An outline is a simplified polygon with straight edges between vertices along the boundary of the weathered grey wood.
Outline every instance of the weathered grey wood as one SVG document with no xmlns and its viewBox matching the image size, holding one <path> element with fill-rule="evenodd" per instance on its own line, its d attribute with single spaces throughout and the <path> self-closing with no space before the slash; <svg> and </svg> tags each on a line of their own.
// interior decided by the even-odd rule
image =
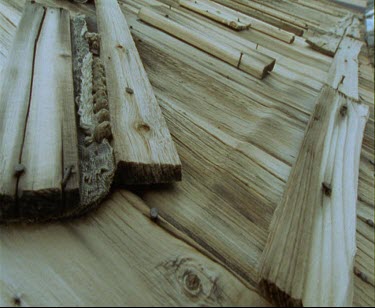
<svg viewBox="0 0 375 308">
<path fill-rule="evenodd" d="M 271 224 L 269 237 L 262 256 L 259 278 L 261 290 L 276 304 L 290 306 L 351 306 L 353 302 L 353 273 L 356 248 L 355 232 L 356 228 L 356 208 L 360 151 L 365 127 L 369 114 L 369 107 L 354 100 L 358 90 L 358 74 L 353 72 L 358 69 L 358 55 L 361 44 L 352 39 L 344 38 L 332 65 L 327 83 L 323 88 L 317 100 L 316 107 L 306 131 L 303 143 L 290 176 L 282 199 L 276 210 Z M 357 78 L 356 82 L 342 84 L 341 76 L 353 74 L 352 78 Z"/>
<path fill-rule="evenodd" d="M 61 34 L 69 28 L 69 19 L 61 9 L 47 8 L 45 17 L 36 47 L 35 60 L 28 118 L 26 127 L 24 143 L 21 156 L 21 163 L 28 169 L 20 178 L 18 184 L 18 204 L 20 217 L 35 218 L 42 218 L 60 214 L 62 210 L 63 153 L 63 116 L 64 102 L 69 101 L 69 95 L 72 99 L 72 85 L 68 88 L 61 88 L 62 84 L 66 83 L 69 77 L 72 84 L 71 73 L 65 68 L 67 61 L 71 64 L 71 54 L 66 52 L 66 38 L 70 33 Z M 71 76 L 65 76 L 64 72 Z"/>
<path fill-rule="evenodd" d="M 169 18 L 161 15 L 147 8 L 142 8 L 138 14 L 139 18 L 143 21 L 176 37 L 230 64 L 235 67 L 252 75 L 259 79 L 263 79 L 273 68 L 276 60 L 259 52 L 251 50 L 244 52 L 229 45 L 224 42 L 217 41 L 204 35 L 204 34 L 189 28 L 183 26 L 173 21 L 169 20 Z"/>
<path fill-rule="evenodd" d="M 62 183 L 63 199 L 63 211 L 68 207 L 74 207 L 78 205 L 80 201 L 80 174 L 78 148 L 77 123 L 77 116 L 74 95 L 72 63 L 72 47 L 71 38 L 70 15 L 68 10 L 62 10 L 59 22 L 57 35 L 59 39 L 57 48 L 60 49 L 60 56 L 55 64 L 61 75 L 58 87 L 59 92 L 58 96 L 62 106 L 62 129 L 63 135 L 62 139 L 63 155 Z"/>
<path fill-rule="evenodd" d="M 278 17 L 267 14 L 264 12 L 252 7 L 248 5 L 248 2 L 244 2 L 247 0 L 212 0 L 214 1 L 246 14 L 258 19 L 283 30 L 293 33 L 298 36 L 302 36 L 304 33 L 304 29 L 305 25 L 302 27 L 295 25 L 284 20 L 279 19 Z"/>
<path fill-rule="evenodd" d="M 38 37 L 40 26 L 43 20 L 44 12 L 44 8 L 38 4 L 32 3 L 27 3 L 15 37 L 12 49 L 9 54 L 8 62 L 2 73 L 0 93 L 0 198 L 0 219 L 14 216 L 16 212 L 15 202 L 16 196 L 17 177 L 15 174 L 15 168 L 20 161 L 20 157 L 24 138 L 24 133 L 27 119 L 34 62 L 34 52 L 36 41 Z M 28 172 L 27 166 L 25 172 Z"/>
<path fill-rule="evenodd" d="M 294 35 L 283 30 L 277 28 L 273 26 L 261 21 L 219 4 L 212 1 L 204 0 L 197 1 L 193 0 L 180 0 L 180 5 L 209 18 L 216 21 L 228 26 L 236 30 L 244 30 L 250 28 L 285 42 L 290 43 L 294 42 Z"/>
<path fill-rule="evenodd" d="M 114 139 L 113 141 L 114 151 L 117 167 L 117 180 L 123 184 L 145 184 L 177 181 L 181 179 L 181 163 L 168 129 L 137 51 L 124 16 L 116 0 L 96 0 L 98 25 L 101 37 L 102 47 L 101 55 L 106 69 L 109 104 Z"/>
</svg>

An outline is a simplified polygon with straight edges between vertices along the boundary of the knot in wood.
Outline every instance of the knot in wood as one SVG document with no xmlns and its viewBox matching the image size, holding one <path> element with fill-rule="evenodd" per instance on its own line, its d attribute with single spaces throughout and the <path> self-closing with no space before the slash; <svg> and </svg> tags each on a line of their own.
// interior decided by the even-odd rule
<svg viewBox="0 0 375 308">
<path fill-rule="evenodd" d="M 192 272 L 188 271 L 186 272 L 185 272 L 183 280 L 184 282 L 184 287 L 185 287 L 187 292 L 194 296 L 198 296 L 201 293 L 202 289 L 201 281 L 197 274 L 196 274 Z"/>
<path fill-rule="evenodd" d="M 144 133 L 148 133 L 151 129 L 149 125 L 145 123 L 141 122 L 142 123 L 138 123 L 136 126 L 136 128 L 139 132 Z"/>
<path fill-rule="evenodd" d="M 133 93 L 134 95 L 134 92 L 132 88 L 128 87 L 126 87 L 126 91 L 127 93 L 132 95 Z"/>
</svg>

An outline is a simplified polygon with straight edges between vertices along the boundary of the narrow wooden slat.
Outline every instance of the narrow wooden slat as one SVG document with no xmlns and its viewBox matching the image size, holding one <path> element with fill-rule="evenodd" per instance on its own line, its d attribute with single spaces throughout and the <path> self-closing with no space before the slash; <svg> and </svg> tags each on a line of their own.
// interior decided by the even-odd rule
<svg viewBox="0 0 375 308">
<path fill-rule="evenodd" d="M 106 69 L 109 104 L 114 141 L 114 152 L 117 165 L 117 179 L 123 184 L 140 184 L 169 182 L 181 179 L 181 163 L 160 108 L 158 104 L 136 48 L 124 16 L 116 0 L 97 0 L 96 4 L 98 25 L 101 37 L 101 55 Z"/>
<path fill-rule="evenodd" d="M 63 131 L 62 116 L 64 105 L 71 95 L 71 85 L 66 93 L 61 85 L 66 83 L 68 78 L 62 74 L 70 68 L 63 68 L 67 63 L 66 59 L 70 60 L 71 54 L 67 55 L 64 47 L 64 38 L 61 34 L 69 25 L 65 14 L 61 9 L 47 8 L 45 17 L 36 48 L 35 62 L 29 114 L 25 135 L 24 146 L 22 150 L 21 161 L 26 168 L 26 172 L 20 177 L 18 185 L 19 209 L 21 217 L 35 217 L 39 219 L 44 216 L 50 216 L 54 213 L 60 214 L 61 206 L 63 163 Z"/>
<path fill-rule="evenodd" d="M 362 48 L 363 42 L 354 39 L 349 37 L 344 37 L 338 49 L 332 65 L 328 75 L 327 84 L 335 89 L 337 89 L 343 94 L 355 100 L 359 100 L 358 87 L 358 56 Z"/>
<path fill-rule="evenodd" d="M 292 43 L 294 40 L 294 35 L 278 28 L 256 19 L 231 9 L 219 4 L 212 1 L 202 0 L 197 1 L 193 0 L 180 0 L 181 6 L 185 7 L 191 10 L 216 21 L 228 26 L 236 30 L 242 30 L 250 28 L 258 31 L 275 38 L 288 43 Z"/>
<path fill-rule="evenodd" d="M 15 175 L 15 167 L 19 162 L 23 141 L 30 97 L 30 91 L 32 76 L 35 44 L 44 15 L 44 8 L 36 4 L 27 3 L 15 37 L 12 49 L 9 54 L 7 65 L 4 69 L 2 76 L 6 76 L 6 78 L 2 78 L 2 84 L 0 90 L 0 198 L 0 219 L 14 215 L 15 205 L 14 207 L 17 178 Z"/>
<path fill-rule="evenodd" d="M 143 7 L 139 12 L 138 16 L 143 21 L 176 37 L 212 55 L 262 80 L 270 70 L 271 72 L 275 63 L 275 59 L 264 55 L 260 52 L 248 50 L 247 54 L 229 45 L 207 37 L 201 33 L 183 26 L 162 16 L 147 8 Z"/>
<path fill-rule="evenodd" d="M 234 0 L 212 0 L 223 5 L 241 12 L 247 15 L 249 15 L 257 19 L 267 23 L 281 29 L 285 30 L 285 31 L 293 33 L 298 36 L 302 36 L 304 33 L 304 28 L 299 27 L 295 25 L 284 21 L 280 19 L 270 15 L 246 5 L 246 3 L 242 1 Z"/>
<path fill-rule="evenodd" d="M 248 29 L 252 24 L 247 20 L 243 20 L 239 15 L 243 15 L 230 9 L 210 1 L 198 0 L 200 1 L 190 0 L 180 0 L 179 2 L 181 6 L 182 6 L 198 13 L 209 18 L 226 25 L 236 30 L 241 30 Z"/>
<path fill-rule="evenodd" d="M 77 206 L 80 200 L 79 193 L 80 185 L 79 162 L 78 147 L 77 124 L 77 116 L 75 105 L 73 81 L 72 52 L 70 17 L 69 11 L 63 10 L 61 13 L 61 17 L 57 35 L 59 40 L 57 48 L 61 51 L 58 61 L 55 65 L 60 70 L 59 92 L 58 96 L 62 107 L 62 125 L 63 139 L 62 143 L 63 151 L 63 165 L 62 184 L 64 203 L 64 208 Z"/>
</svg>

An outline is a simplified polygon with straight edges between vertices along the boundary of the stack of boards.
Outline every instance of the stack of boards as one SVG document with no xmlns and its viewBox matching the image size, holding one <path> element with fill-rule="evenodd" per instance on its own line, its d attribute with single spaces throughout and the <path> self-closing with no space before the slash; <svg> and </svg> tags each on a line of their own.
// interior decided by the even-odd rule
<svg viewBox="0 0 375 308">
<path fill-rule="evenodd" d="M 1 82 L 0 93 L 0 222 L 25 221 L 43 221 L 79 215 L 98 205 L 109 192 L 113 182 L 123 185 L 165 183 L 181 180 L 181 163 L 167 126 L 144 69 L 124 17 L 116 1 L 101 0 L 96 2 L 100 34 L 88 32 L 85 16 L 71 17 L 67 10 L 42 6 L 32 1 L 26 4 Z"/>
</svg>

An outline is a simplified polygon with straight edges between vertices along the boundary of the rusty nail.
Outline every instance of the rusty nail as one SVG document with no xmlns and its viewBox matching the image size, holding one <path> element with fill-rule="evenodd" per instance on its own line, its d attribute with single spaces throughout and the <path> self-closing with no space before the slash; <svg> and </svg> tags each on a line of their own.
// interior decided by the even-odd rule
<svg viewBox="0 0 375 308">
<path fill-rule="evenodd" d="M 342 105 L 340 109 L 340 113 L 342 117 L 346 116 L 348 108 L 346 104 Z"/>
<path fill-rule="evenodd" d="M 325 195 L 327 196 L 331 196 L 332 190 L 332 188 L 330 184 L 326 182 L 323 182 L 322 184 L 322 188 Z"/>
<path fill-rule="evenodd" d="M 19 176 L 23 174 L 24 173 L 26 168 L 25 167 L 23 164 L 17 164 L 15 167 L 15 176 Z"/>
<path fill-rule="evenodd" d="M 151 220 L 156 221 L 158 220 L 159 212 L 157 208 L 151 208 L 150 211 L 150 216 Z"/>
</svg>

